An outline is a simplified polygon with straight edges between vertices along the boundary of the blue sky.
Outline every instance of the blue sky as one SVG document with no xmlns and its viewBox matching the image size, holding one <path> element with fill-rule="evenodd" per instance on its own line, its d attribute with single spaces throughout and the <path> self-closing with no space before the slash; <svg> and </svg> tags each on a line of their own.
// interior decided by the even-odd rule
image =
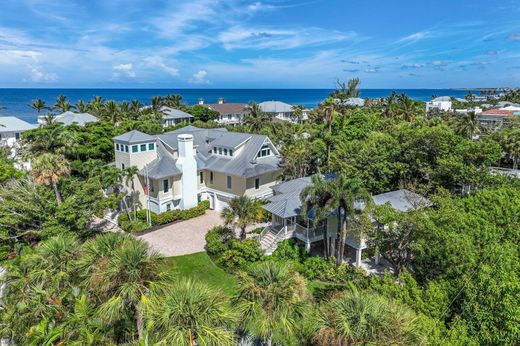
<svg viewBox="0 0 520 346">
<path fill-rule="evenodd" d="M 331 88 L 336 79 L 361 78 L 363 88 L 422 88 L 520 86 L 520 0 L 436 0 L 309 0 L 295 1 L 195 0 L 185 1 L 137 0 L 133 1 L 113 0 L 66 1 L 62 0 L 2 0 L 0 11 L 0 87 L 138 87 L 193 88 Z"/>
</svg>

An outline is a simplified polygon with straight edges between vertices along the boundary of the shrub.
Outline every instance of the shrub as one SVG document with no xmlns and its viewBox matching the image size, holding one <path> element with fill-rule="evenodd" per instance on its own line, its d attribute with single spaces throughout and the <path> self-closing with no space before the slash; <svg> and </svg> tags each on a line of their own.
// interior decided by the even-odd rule
<svg viewBox="0 0 520 346">
<path fill-rule="evenodd" d="M 233 230 L 223 226 L 217 226 L 208 231 L 205 237 L 206 243 L 207 243 L 206 248 L 208 255 L 214 259 L 218 259 L 224 252 L 230 248 L 231 242 L 235 236 Z"/>
<path fill-rule="evenodd" d="M 329 264 L 324 258 L 320 257 L 310 257 L 304 261 L 303 266 L 302 273 L 307 279 L 311 280 L 318 279 L 322 279 L 324 273 L 329 270 Z"/>
<path fill-rule="evenodd" d="M 325 281 L 335 283 L 346 283 L 350 281 L 360 282 L 365 279 L 365 274 L 363 270 L 352 265 L 344 264 L 336 265 L 334 259 L 330 257 L 329 261 L 320 257 L 308 257 L 303 263 L 301 272 L 307 279 Z"/>
<path fill-rule="evenodd" d="M 290 260 L 298 262 L 303 262 L 308 255 L 303 247 L 298 245 L 294 240 L 289 239 L 278 243 L 277 249 L 273 252 L 272 257 L 277 260 Z"/>
<path fill-rule="evenodd" d="M 230 248 L 223 253 L 218 259 L 218 264 L 229 270 L 243 269 L 252 263 L 261 261 L 264 257 L 264 253 L 260 246 L 259 242 L 255 239 L 247 239 L 242 241 L 234 240 L 231 241 Z"/>
</svg>

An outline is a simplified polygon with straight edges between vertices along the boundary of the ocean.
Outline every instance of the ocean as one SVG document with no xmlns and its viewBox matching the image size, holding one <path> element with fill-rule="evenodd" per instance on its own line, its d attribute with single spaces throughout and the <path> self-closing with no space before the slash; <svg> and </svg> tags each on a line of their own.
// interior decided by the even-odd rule
<svg viewBox="0 0 520 346">
<path fill-rule="evenodd" d="M 82 98 L 85 102 L 96 96 L 100 96 L 106 100 L 120 101 L 137 99 L 144 104 L 149 104 L 152 96 L 164 96 L 170 94 L 177 94 L 182 96 L 184 102 L 190 105 L 196 104 L 199 98 L 203 98 L 206 103 L 216 103 L 218 98 L 222 97 L 228 102 L 248 103 L 253 100 L 259 102 L 270 100 L 277 100 L 292 104 L 303 105 L 307 107 L 314 107 L 326 97 L 332 91 L 328 89 L 8 89 L 0 89 L 0 105 L 6 108 L 0 110 L 0 116 L 5 115 L 16 116 L 30 123 L 36 123 L 38 113 L 30 107 L 32 100 L 40 98 L 49 105 L 53 105 L 57 97 L 63 93 L 73 104 Z M 411 98 L 424 101 L 430 100 L 432 95 L 442 96 L 463 97 L 469 90 L 457 89 L 394 89 L 398 93 L 405 93 Z M 387 97 L 393 89 L 361 89 L 361 97 L 368 98 Z M 473 94 L 479 94 L 476 90 Z"/>
</svg>

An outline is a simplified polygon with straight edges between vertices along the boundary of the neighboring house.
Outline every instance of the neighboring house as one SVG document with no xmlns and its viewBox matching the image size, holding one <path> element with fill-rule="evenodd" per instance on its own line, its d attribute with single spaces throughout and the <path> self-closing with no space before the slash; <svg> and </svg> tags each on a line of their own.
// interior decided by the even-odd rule
<svg viewBox="0 0 520 346">
<path fill-rule="evenodd" d="M 75 123 L 80 126 L 84 126 L 86 123 L 93 122 L 97 122 L 98 118 L 92 114 L 86 113 L 77 113 L 70 111 L 68 111 L 61 114 L 52 117 L 52 122 L 58 123 L 57 122 L 61 123 L 66 126 Z M 43 115 L 38 117 L 38 124 L 42 125 L 47 123 L 47 116 Z"/>
<path fill-rule="evenodd" d="M 323 240 L 325 229 L 334 243 L 337 236 L 337 215 L 333 210 L 328 218 L 314 228 L 312 224 L 313 212 L 310 210 L 307 222 L 301 214 L 302 204 L 300 198 L 301 191 L 312 184 L 311 177 L 305 177 L 284 182 L 273 187 L 273 196 L 268 199 L 269 202 L 262 207 L 272 214 L 271 225 L 264 229 L 258 238 L 266 254 L 270 254 L 276 249 L 279 242 L 286 239 L 295 238 L 305 244 L 306 249 L 309 253 L 312 244 Z M 377 205 L 388 203 L 395 209 L 399 211 L 406 211 L 431 205 L 430 201 L 419 195 L 407 190 L 403 189 L 371 196 L 373 202 Z M 346 244 L 355 251 L 355 264 L 360 267 L 362 250 L 367 248 L 366 240 L 359 236 L 352 234 L 347 234 Z M 363 203 L 357 203 L 357 209 L 364 209 Z"/>
<path fill-rule="evenodd" d="M 520 116 L 520 112 L 516 112 L 508 110 L 495 108 L 484 111 L 479 114 L 479 121 L 482 126 L 490 130 L 494 131 L 499 130 L 510 125 L 511 121 L 515 118 L 517 118 Z"/>
<path fill-rule="evenodd" d="M 272 195 L 271 187 L 277 183 L 281 170 L 281 161 L 278 151 L 267 136 L 242 133 L 229 132 L 224 128 L 204 129 L 191 126 L 186 127 L 159 135 L 153 136 L 134 130 L 114 138 L 116 166 L 121 169 L 135 165 L 139 170 L 138 176 L 134 178 L 135 196 L 142 208 L 148 207 L 151 211 L 158 213 L 173 209 L 184 209 L 195 207 L 200 200 L 209 200 L 211 209 L 222 210 L 233 197 L 245 195 L 254 198 L 264 198 Z M 150 178 L 147 189 L 146 177 Z M 148 190 L 149 198 L 145 195 Z"/>
<path fill-rule="evenodd" d="M 343 105 L 347 106 L 356 107 L 361 107 L 365 105 L 365 100 L 361 98 L 349 98 L 343 101 Z"/>
<path fill-rule="evenodd" d="M 303 109 L 301 119 L 298 119 L 294 112 L 294 106 L 280 101 L 267 101 L 259 103 L 260 109 L 265 113 L 267 113 L 274 118 L 279 120 L 291 122 L 296 123 L 302 120 L 306 120 L 308 117 L 308 109 Z"/>
<path fill-rule="evenodd" d="M 242 123 L 244 119 L 249 113 L 247 104 L 237 103 L 226 103 L 223 98 L 219 98 L 217 103 L 205 104 L 203 99 L 199 99 L 199 105 L 218 112 L 220 117 L 216 120 L 218 124 L 226 125 L 237 125 Z"/>
<path fill-rule="evenodd" d="M 173 126 L 182 123 L 186 123 L 188 124 L 192 122 L 194 117 L 190 114 L 180 110 L 164 106 L 159 109 L 163 114 L 163 127 Z"/>
<path fill-rule="evenodd" d="M 436 110 L 444 112 L 449 112 L 452 110 L 452 106 L 451 97 L 447 96 L 441 96 L 443 97 L 438 97 L 428 102 L 426 102 L 426 112 L 428 112 L 431 110 Z"/>
<path fill-rule="evenodd" d="M 18 143 L 20 139 L 23 132 L 29 130 L 34 129 L 38 126 L 25 122 L 25 121 L 13 116 L 7 116 L 3 117 L 0 117 L 0 146 L 4 146 L 15 147 Z"/>
</svg>

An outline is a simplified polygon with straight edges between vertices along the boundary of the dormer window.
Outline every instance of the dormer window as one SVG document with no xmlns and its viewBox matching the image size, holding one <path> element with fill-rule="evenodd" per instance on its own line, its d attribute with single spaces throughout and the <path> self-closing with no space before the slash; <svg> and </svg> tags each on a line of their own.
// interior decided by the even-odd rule
<svg viewBox="0 0 520 346">
<path fill-rule="evenodd" d="M 268 144 L 264 144 L 261 149 L 258 153 L 257 157 L 264 157 L 271 156 L 271 150 L 269 145 Z"/>
<path fill-rule="evenodd" d="M 146 151 L 146 144 L 141 144 L 140 147 L 140 151 L 142 152 Z"/>
<path fill-rule="evenodd" d="M 218 148 L 219 151 L 219 155 L 222 155 L 222 148 Z"/>
<path fill-rule="evenodd" d="M 228 153 L 228 149 L 224 148 L 224 154 L 226 157 Z"/>
<path fill-rule="evenodd" d="M 132 145 L 132 153 L 137 153 L 138 151 L 138 145 Z"/>
<path fill-rule="evenodd" d="M 149 143 L 148 148 L 151 152 L 152 151 L 155 149 L 155 143 Z"/>
<path fill-rule="evenodd" d="M 213 150 L 214 154 L 217 154 L 217 147 L 214 147 Z"/>
<path fill-rule="evenodd" d="M 233 156 L 233 151 L 231 148 L 229 151 L 229 155 L 232 156 Z"/>
<path fill-rule="evenodd" d="M 119 151 L 120 150 L 120 146 L 119 143 L 116 143 L 116 150 Z"/>
</svg>

